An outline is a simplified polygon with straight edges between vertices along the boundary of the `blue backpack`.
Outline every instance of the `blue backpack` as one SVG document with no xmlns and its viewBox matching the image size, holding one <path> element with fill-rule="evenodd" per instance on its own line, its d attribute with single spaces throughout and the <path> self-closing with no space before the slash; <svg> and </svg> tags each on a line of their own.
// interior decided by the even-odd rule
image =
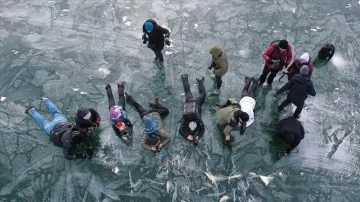
<svg viewBox="0 0 360 202">
<path fill-rule="evenodd" d="M 158 136 L 159 134 L 159 122 L 157 117 L 154 116 L 144 117 L 144 131 L 147 135 L 152 136 Z"/>
</svg>

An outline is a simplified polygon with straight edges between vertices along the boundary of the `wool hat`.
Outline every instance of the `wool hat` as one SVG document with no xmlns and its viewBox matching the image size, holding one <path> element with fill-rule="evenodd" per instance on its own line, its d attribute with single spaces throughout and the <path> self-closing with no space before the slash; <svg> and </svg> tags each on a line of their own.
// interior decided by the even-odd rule
<svg viewBox="0 0 360 202">
<path fill-rule="evenodd" d="M 279 45 L 278 43 L 279 48 L 286 49 L 288 48 L 288 41 L 286 40 L 280 40 Z"/>
<path fill-rule="evenodd" d="M 300 70 L 300 74 L 304 75 L 308 75 L 309 71 L 309 67 L 307 65 L 303 65 Z"/>
<path fill-rule="evenodd" d="M 306 52 L 300 56 L 299 60 L 304 60 L 307 64 L 309 62 L 310 58 L 309 54 Z"/>
<path fill-rule="evenodd" d="M 91 118 L 91 113 L 89 109 L 87 108 L 83 108 L 83 107 L 79 109 L 78 108 L 76 115 L 79 119 L 83 119 L 87 120 Z"/>
<path fill-rule="evenodd" d="M 144 26 L 146 31 L 149 33 L 151 33 L 153 31 L 154 27 L 152 22 L 148 21 L 147 21 Z"/>
</svg>

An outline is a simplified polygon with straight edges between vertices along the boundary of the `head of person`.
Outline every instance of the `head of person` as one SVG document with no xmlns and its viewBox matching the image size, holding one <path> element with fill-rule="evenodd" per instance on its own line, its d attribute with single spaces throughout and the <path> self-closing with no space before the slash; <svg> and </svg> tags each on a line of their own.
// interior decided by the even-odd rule
<svg viewBox="0 0 360 202">
<path fill-rule="evenodd" d="M 303 75 L 308 75 L 309 71 L 309 67 L 307 65 L 303 65 L 300 70 L 300 74 Z"/>
<path fill-rule="evenodd" d="M 246 124 L 246 123 L 249 119 L 249 115 L 246 113 L 240 110 L 238 111 L 234 114 L 235 121 L 236 119 L 239 123 L 239 126 L 242 126 Z"/>
<path fill-rule="evenodd" d="M 212 58 L 216 60 L 217 59 L 221 57 L 219 56 L 221 56 L 223 52 L 223 48 L 221 46 L 217 45 L 216 45 L 212 47 L 211 47 L 209 51 L 209 52 L 212 56 Z"/>
<path fill-rule="evenodd" d="M 145 31 L 148 33 L 151 33 L 154 29 L 154 24 L 150 21 L 146 21 L 144 24 Z"/>
<path fill-rule="evenodd" d="M 301 64 L 307 64 L 309 62 L 310 58 L 309 54 L 306 52 L 300 56 L 299 60 Z"/>
<path fill-rule="evenodd" d="M 81 108 L 77 110 L 76 117 L 81 120 L 90 120 L 91 116 L 91 113 L 89 109 L 87 108 L 85 108 L 81 107 Z"/>
<path fill-rule="evenodd" d="M 197 127 L 197 123 L 195 121 L 191 121 L 188 123 L 188 127 L 189 127 L 191 131 L 194 131 Z"/>
<path fill-rule="evenodd" d="M 288 41 L 286 40 L 280 40 L 278 44 L 278 48 L 279 47 L 281 52 L 287 50 L 288 46 Z"/>
<path fill-rule="evenodd" d="M 283 141 L 287 144 L 292 144 L 295 140 L 295 136 L 291 133 L 287 133 L 284 137 Z"/>
<path fill-rule="evenodd" d="M 121 132 L 125 131 L 127 127 L 125 123 L 121 121 L 120 121 L 116 123 L 115 126 L 120 132 Z"/>
</svg>

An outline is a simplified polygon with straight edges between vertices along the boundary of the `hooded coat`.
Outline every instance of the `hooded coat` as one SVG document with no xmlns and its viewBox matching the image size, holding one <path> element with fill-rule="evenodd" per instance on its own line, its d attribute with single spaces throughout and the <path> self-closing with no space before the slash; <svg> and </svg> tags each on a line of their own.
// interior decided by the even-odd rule
<svg viewBox="0 0 360 202">
<path fill-rule="evenodd" d="M 217 125 L 222 129 L 224 134 L 228 134 L 234 128 L 238 126 L 239 121 L 235 119 L 235 118 L 234 114 L 238 111 L 240 110 L 240 105 L 233 99 L 229 99 L 226 104 L 222 108 L 217 111 Z"/>
<path fill-rule="evenodd" d="M 160 50 L 160 51 L 163 50 L 164 46 L 164 38 L 170 36 L 170 33 L 168 29 L 164 28 L 157 24 L 154 20 L 150 19 L 143 24 L 143 32 L 147 35 L 148 41 L 148 48 L 149 48 L 155 51 Z M 153 24 L 153 28 L 152 32 L 147 32 L 145 28 L 145 24 L 146 22 L 150 22 Z"/>
<path fill-rule="evenodd" d="M 303 126 L 296 118 L 292 117 L 288 117 L 288 118 L 283 119 L 277 124 L 276 129 L 276 136 L 281 139 L 285 141 L 285 143 L 289 144 L 290 146 L 286 151 L 286 153 L 288 153 L 297 146 L 299 145 L 300 141 L 304 138 L 304 134 L 305 134 Z M 288 137 L 291 136 L 293 137 Z"/>
<path fill-rule="evenodd" d="M 310 96 L 315 96 L 316 94 L 312 81 L 305 75 L 300 74 L 296 74 L 293 78 L 277 91 L 275 95 L 279 94 L 285 91 L 285 90 L 289 90 L 287 97 L 292 103 L 298 107 L 303 107 L 303 106 L 308 94 L 312 95 Z"/>
<path fill-rule="evenodd" d="M 226 74 L 228 70 L 228 67 L 227 56 L 224 50 L 221 46 L 215 45 L 209 51 L 209 52 L 212 56 L 212 62 L 211 66 L 214 67 L 213 73 L 217 76 L 222 76 Z"/>
</svg>

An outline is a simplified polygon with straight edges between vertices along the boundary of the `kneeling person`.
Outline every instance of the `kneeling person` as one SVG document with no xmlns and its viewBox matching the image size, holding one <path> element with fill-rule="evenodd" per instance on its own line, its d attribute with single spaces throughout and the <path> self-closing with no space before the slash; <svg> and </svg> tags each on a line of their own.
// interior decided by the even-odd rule
<svg viewBox="0 0 360 202">
<path fill-rule="evenodd" d="M 283 119 L 277 124 L 276 129 L 276 136 L 281 139 L 287 144 L 291 146 L 285 150 L 286 154 L 289 154 L 291 150 L 292 150 L 299 145 L 300 141 L 304 138 L 304 134 L 305 134 L 303 126 L 296 118 L 292 117 L 288 117 L 288 118 Z"/>
<path fill-rule="evenodd" d="M 161 116 L 169 115 L 169 110 L 165 107 L 163 105 L 159 104 L 157 98 L 154 98 L 149 101 L 149 105 L 153 108 L 149 110 L 144 109 L 138 102 L 136 102 L 129 92 L 125 92 L 127 99 L 135 108 L 138 112 L 143 121 L 144 125 L 144 133 L 141 143 L 142 147 L 151 151 L 160 151 L 171 139 L 170 134 L 165 130 L 161 121 Z"/>
<path fill-rule="evenodd" d="M 179 133 L 189 141 L 193 141 L 196 146 L 199 139 L 203 136 L 204 132 L 204 125 L 201 119 L 201 107 L 204 102 L 206 95 L 204 84 L 204 77 L 200 77 L 196 78 L 198 85 L 199 91 L 199 95 L 197 98 L 193 98 L 192 92 L 191 92 L 187 74 L 183 74 L 181 78 L 183 85 L 186 100 L 184 106 L 184 111 L 183 116 L 181 120 L 181 124 L 179 129 Z"/>
</svg>

